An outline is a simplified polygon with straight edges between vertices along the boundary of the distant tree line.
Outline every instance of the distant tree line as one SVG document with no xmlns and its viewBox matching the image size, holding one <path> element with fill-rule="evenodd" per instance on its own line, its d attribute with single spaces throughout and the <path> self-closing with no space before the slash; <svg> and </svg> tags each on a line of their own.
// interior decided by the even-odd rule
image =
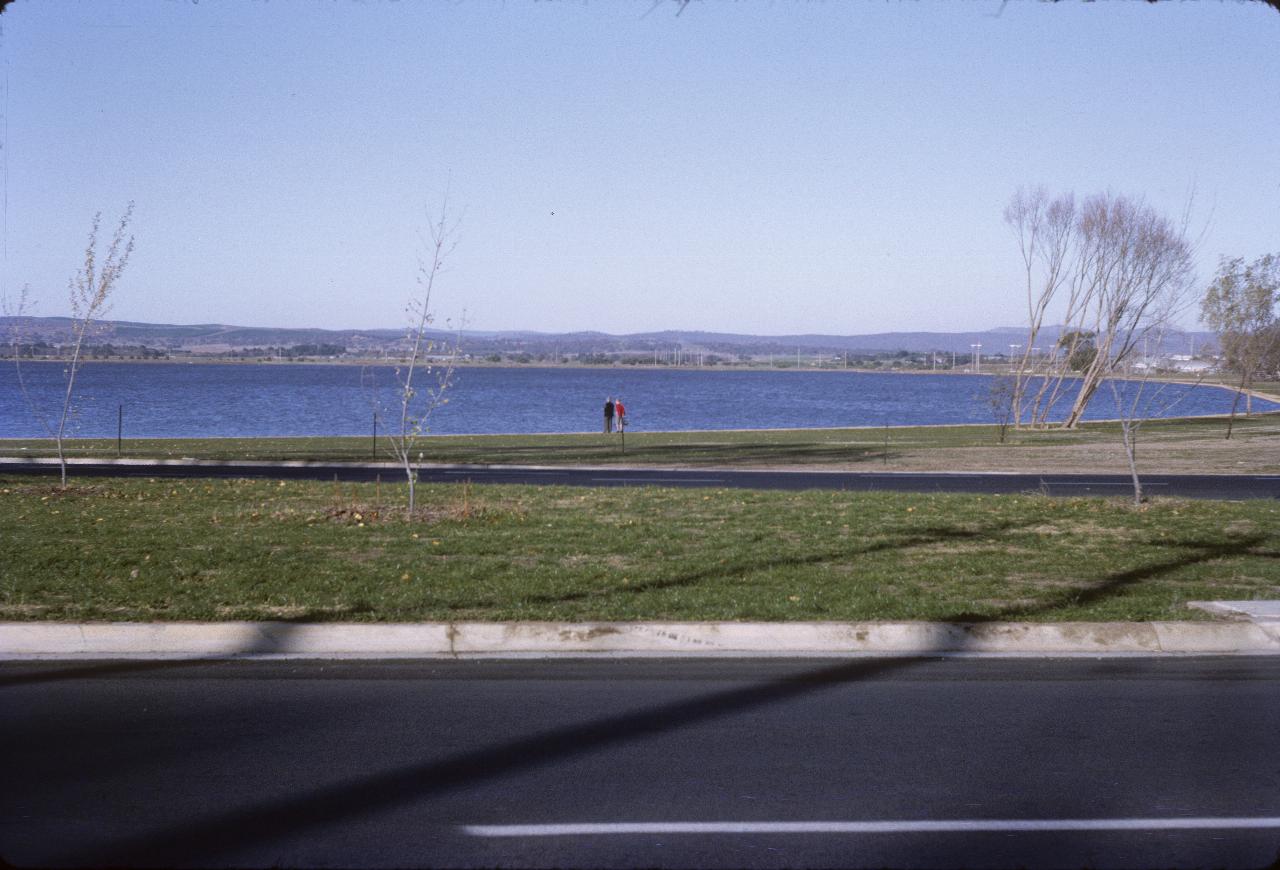
<svg viewBox="0 0 1280 870">
<path fill-rule="evenodd" d="M 281 358 L 332 357 L 342 356 L 347 353 L 347 349 L 344 345 L 324 343 L 312 343 L 285 346 L 250 347 L 230 351 L 227 355 L 233 357 L 277 357 Z"/>
<path fill-rule="evenodd" d="M 82 359 L 105 360 L 109 359 L 158 360 L 170 358 L 168 351 L 140 345 L 118 345 L 111 343 L 87 344 L 81 349 L 80 355 Z M 21 359 L 34 360 L 45 359 L 56 360 L 70 356 L 73 347 L 41 340 L 18 343 L 16 347 L 16 358 Z M 0 347 L 0 358 L 11 359 L 15 357 L 15 345 Z"/>
</svg>

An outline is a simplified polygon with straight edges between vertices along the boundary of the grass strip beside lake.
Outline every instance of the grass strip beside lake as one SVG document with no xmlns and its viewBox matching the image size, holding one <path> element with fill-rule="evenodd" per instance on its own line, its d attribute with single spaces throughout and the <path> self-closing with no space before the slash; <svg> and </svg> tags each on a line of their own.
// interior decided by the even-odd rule
<svg viewBox="0 0 1280 870">
<path fill-rule="evenodd" d="M 418 441 L 422 460 L 431 463 L 563 465 L 587 464 L 674 467 L 806 467 L 876 471 L 999 471 L 1062 472 L 1128 471 L 1118 423 L 1088 423 L 1075 430 L 1010 430 L 1001 444 L 995 426 L 949 426 L 627 433 L 625 443 L 619 435 L 586 434 L 427 436 Z M 1141 472 L 1280 473 L 1280 413 L 1237 418 L 1231 440 L 1224 440 L 1226 418 L 1199 418 L 1149 421 L 1140 428 L 1138 453 Z M 288 438 L 126 439 L 118 452 L 124 458 L 340 462 L 391 461 L 385 438 L 375 448 L 372 437 L 300 437 Z M 49 457 L 57 455 L 50 440 L 0 439 L 0 457 Z M 115 439 L 72 439 L 66 442 L 68 457 L 108 459 L 118 456 Z"/>
<path fill-rule="evenodd" d="M 1271 500 L 1236 503 L 1163 500 L 1137 511 L 1116 499 L 638 488 L 590 489 L 452 484 L 419 487 L 425 513 L 411 522 L 403 517 L 404 486 L 252 481 L 108 480 L 74 485 L 64 492 L 50 481 L 0 477 L 0 620 L 301 620 L 305 621 L 888 620 L 1181 620 L 1205 617 L 1184 607 L 1187 600 L 1280 598 L 1280 505 Z"/>
</svg>

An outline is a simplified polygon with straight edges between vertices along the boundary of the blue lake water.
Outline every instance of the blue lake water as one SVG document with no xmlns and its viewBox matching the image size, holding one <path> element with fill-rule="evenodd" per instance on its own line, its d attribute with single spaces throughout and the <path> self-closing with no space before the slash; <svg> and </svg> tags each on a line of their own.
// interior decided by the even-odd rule
<svg viewBox="0 0 1280 870">
<path fill-rule="evenodd" d="M 460 368 L 448 393 L 449 401 L 431 420 L 430 431 L 437 434 L 599 432 L 605 397 L 622 396 L 632 431 L 992 423 L 988 399 L 991 378 L 984 375 L 877 374 L 840 371 L 726 371 L 619 368 L 518 368 Z M 74 437 L 115 437 L 118 407 L 123 407 L 124 437 L 197 437 L 316 435 L 365 435 L 371 432 L 375 383 L 385 408 L 383 419 L 396 417 L 394 369 L 339 365 L 197 364 L 175 363 L 88 363 L 78 372 L 76 386 L 78 413 L 70 434 Z M 12 363 L 0 364 L 0 437 L 40 437 L 45 435 L 21 393 Z M 1233 393 L 1216 387 L 1174 385 L 1161 398 L 1161 406 L 1178 397 L 1168 416 L 1229 413 Z M 35 362 L 22 366 L 30 397 L 53 423 L 61 405 L 63 365 Z M 1112 391 L 1103 388 L 1090 403 L 1087 419 L 1117 417 Z M 1280 405 L 1254 399 L 1254 410 L 1280 410 Z"/>
</svg>

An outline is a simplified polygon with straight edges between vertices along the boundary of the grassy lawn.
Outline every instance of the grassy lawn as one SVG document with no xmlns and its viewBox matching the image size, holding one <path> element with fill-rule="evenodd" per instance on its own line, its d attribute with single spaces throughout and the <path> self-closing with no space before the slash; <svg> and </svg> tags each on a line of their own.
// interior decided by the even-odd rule
<svg viewBox="0 0 1280 870">
<path fill-rule="evenodd" d="M 600 490 L 456 485 L 422 486 L 421 498 L 431 508 L 411 522 L 402 517 L 403 486 L 249 481 L 99 480 L 60 491 L 51 481 L 0 477 L 0 620 L 123 620 L 292 619 L 314 621 L 525 620 L 1171 620 L 1205 618 L 1184 607 L 1186 600 L 1280 598 L 1280 505 L 1272 501 L 1234 503 L 1159 501 L 1139 512 L 1118 501 L 1016 497 L 625 488 Z"/>
<path fill-rule="evenodd" d="M 855 470 L 892 470 L 1127 471 L 1117 424 L 1094 423 L 1073 431 L 1010 431 L 1004 444 L 999 443 L 995 426 L 959 426 L 832 429 L 628 433 L 624 452 L 620 437 L 595 434 L 460 436 L 431 436 L 420 441 L 425 462 L 496 464 L 509 463 L 545 465 L 567 464 L 752 467 L 817 466 Z M 1280 414 L 1238 418 L 1232 440 L 1224 441 L 1225 421 L 1219 418 L 1150 421 L 1141 428 L 1139 454 L 1143 472 L 1280 472 Z M 301 438 L 131 439 L 123 442 L 122 456 L 137 458 L 189 458 L 224 460 L 370 461 L 375 455 L 370 437 L 349 438 Z M 50 440 L 1 439 L 0 456 L 54 456 Z M 117 454 L 114 439 L 69 441 L 71 456 L 111 458 Z M 384 442 L 377 459 L 391 460 Z"/>
</svg>

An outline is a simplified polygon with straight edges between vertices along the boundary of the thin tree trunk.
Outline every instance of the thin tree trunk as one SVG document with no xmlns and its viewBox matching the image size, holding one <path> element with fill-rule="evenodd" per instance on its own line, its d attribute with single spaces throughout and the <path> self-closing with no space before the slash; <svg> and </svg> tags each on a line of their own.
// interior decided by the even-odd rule
<svg viewBox="0 0 1280 870">
<path fill-rule="evenodd" d="M 1141 481 L 1136 464 L 1136 434 L 1132 423 L 1126 420 L 1122 425 L 1123 442 L 1130 471 L 1133 486 L 1135 507 L 1143 504 L 1143 491 Z"/>
<path fill-rule="evenodd" d="M 55 438 L 60 468 L 61 480 L 61 489 L 67 489 L 67 465 L 64 450 L 64 435 L 67 418 L 69 414 L 73 394 L 74 382 L 78 367 L 78 363 L 83 342 L 84 332 L 89 326 L 86 321 L 83 325 L 78 325 L 77 337 L 68 371 L 67 386 L 64 397 L 64 401 Z"/>
<path fill-rule="evenodd" d="M 1243 379 L 1233 398 L 1233 403 L 1228 422 L 1228 426 L 1226 431 L 1225 440 L 1230 440 L 1232 433 L 1234 419 L 1236 415 L 1238 406 L 1244 387 L 1244 383 Z"/>
</svg>

